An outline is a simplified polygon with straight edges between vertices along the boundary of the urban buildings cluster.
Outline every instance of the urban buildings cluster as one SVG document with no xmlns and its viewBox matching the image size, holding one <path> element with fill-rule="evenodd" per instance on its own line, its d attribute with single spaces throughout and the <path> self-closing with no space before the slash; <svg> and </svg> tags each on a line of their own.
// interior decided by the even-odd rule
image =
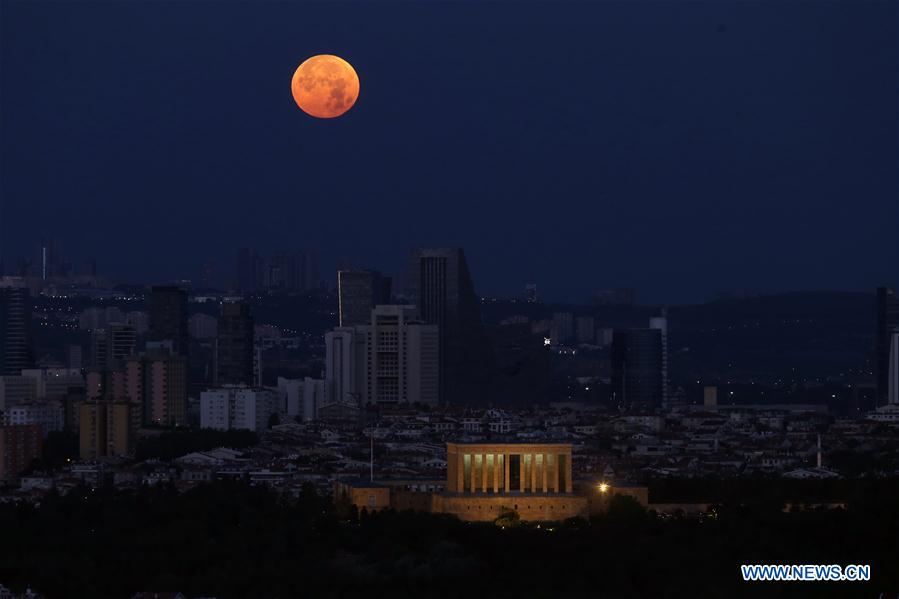
<svg viewBox="0 0 899 599">
<path fill-rule="evenodd" d="M 850 458 L 860 448 L 876 458 L 867 474 L 893 476 L 899 467 L 890 452 L 899 434 L 899 299 L 890 288 L 877 289 L 872 377 L 877 409 L 851 414 L 832 410 L 826 403 L 784 404 L 736 400 L 716 384 L 703 384 L 701 401 L 690 400 L 672 377 L 669 316 L 663 307 L 637 326 L 608 325 L 582 309 L 509 314 L 488 327 L 481 316 L 492 300 L 477 297 L 463 250 L 432 247 L 412 252 L 405 289 L 399 294 L 388 277 L 375 270 L 343 269 L 337 273 L 333 302 L 315 303 L 317 270 L 312 252 L 277 252 L 264 261 L 252 250 L 239 251 L 236 291 L 224 293 L 162 284 L 146 291 L 73 288 L 48 254 L 38 276 L 4 277 L 0 289 L 0 414 L 0 478 L 6 484 L 4 498 L 35 499 L 52 487 L 63 492 L 82 482 L 123 487 L 169 482 L 183 488 L 215 479 L 239 477 L 295 495 L 304 481 L 354 497 L 361 507 L 407 506 L 477 519 L 505 508 L 510 498 L 532 498 L 516 509 L 535 519 L 541 509 L 560 515 L 576 515 L 595 508 L 591 498 L 601 483 L 651 504 L 642 483 L 653 478 L 769 476 L 827 478 L 852 475 L 859 465 Z M 252 447 L 203 449 L 165 461 L 137 458 L 136 446 L 171 429 L 253 432 L 260 442 Z M 304 294 L 317 328 L 259 322 L 260 299 L 281 293 Z M 497 389 L 522 382 L 522 393 L 541 393 L 547 378 L 560 371 L 567 383 L 538 402 L 503 403 Z M 63 466 L 41 466 L 48 440 L 54 434 L 77 435 L 78 451 Z M 630 305 L 634 296 L 626 290 L 598 291 L 594 305 Z M 52 356 L 37 353 L 36 331 L 62 344 Z M 536 283 L 527 284 L 520 306 L 540 307 Z M 52 312 L 37 311 L 37 299 L 58 301 Z M 604 388 L 605 400 L 599 401 L 592 388 Z M 467 495 L 487 493 L 483 503 Z"/>
</svg>

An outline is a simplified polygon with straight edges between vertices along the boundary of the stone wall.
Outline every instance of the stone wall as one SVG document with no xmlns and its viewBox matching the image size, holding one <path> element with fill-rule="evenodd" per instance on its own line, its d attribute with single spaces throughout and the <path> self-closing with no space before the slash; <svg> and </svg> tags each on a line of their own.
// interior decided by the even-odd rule
<svg viewBox="0 0 899 599">
<path fill-rule="evenodd" d="M 515 510 L 523 521 L 558 521 L 573 517 L 587 517 L 587 501 L 585 497 L 565 494 L 535 495 L 502 495 L 490 496 L 433 494 L 432 512 L 451 514 L 465 521 L 492 521 L 505 511 L 510 509 Z"/>
</svg>

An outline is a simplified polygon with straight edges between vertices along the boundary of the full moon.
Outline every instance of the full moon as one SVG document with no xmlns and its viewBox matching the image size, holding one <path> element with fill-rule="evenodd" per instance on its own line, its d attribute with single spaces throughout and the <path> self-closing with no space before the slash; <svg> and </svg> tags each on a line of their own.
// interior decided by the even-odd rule
<svg viewBox="0 0 899 599">
<path fill-rule="evenodd" d="M 317 118 L 335 118 L 347 112 L 354 104 L 358 98 L 360 86 L 358 77 L 352 66 L 340 57 L 332 55 L 316 55 L 306 60 L 296 69 L 291 82 L 292 95 L 298 106 L 306 113 Z"/>
</svg>

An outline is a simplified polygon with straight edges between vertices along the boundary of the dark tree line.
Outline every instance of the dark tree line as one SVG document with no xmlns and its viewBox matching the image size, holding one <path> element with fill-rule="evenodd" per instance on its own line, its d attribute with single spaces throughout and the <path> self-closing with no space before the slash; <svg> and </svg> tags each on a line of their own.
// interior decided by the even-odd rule
<svg viewBox="0 0 899 599">
<path fill-rule="evenodd" d="M 50 597 L 127 597 L 137 591 L 181 591 L 189 596 L 244 597 L 346 597 L 355 596 L 434 597 L 474 596 L 521 597 L 714 597 L 759 596 L 874 597 L 899 590 L 899 526 L 895 495 L 872 494 L 856 499 L 848 509 L 790 513 L 764 503 L 725 503 L 707 518 L 659 517 L 626 498 L 615 498 L 606 516 L 540 526 L 524 524 L 504 529 L 490 524 L 466 524 L 448 516 L 390 512 L 357 515 L 346 505 L 318 497 L 311 487 L 304 488 L 298 501 L 286 501 L 266 489 L 233 482 L 215 482 L 179 495 L 172 487 L 145 488 L 134 492 L 81 488 L 63 497 L 51 494 L 39 506 L 0 504 L 0 582 L 18 591 L 29 585 Z M 739 575 L 740 563 L 871 564 L 874 580 L 869 583 L 743 583 Z"/>
<path fill-rule="evenodd" d="M 899 497 L 899 478 L 817 479 L 787 479 L 777 476 L 759 475 L 754 477 L 731 478 L 710 477 L 694 478 L 660 478 L 649 482 L 650 496 L 655 503 L 678 502 L 744 503 L 766 503 L 775 506 L 787 503 L 809 503 L 862 502 L 867 497 L 881 495 Z"/>
</svg>

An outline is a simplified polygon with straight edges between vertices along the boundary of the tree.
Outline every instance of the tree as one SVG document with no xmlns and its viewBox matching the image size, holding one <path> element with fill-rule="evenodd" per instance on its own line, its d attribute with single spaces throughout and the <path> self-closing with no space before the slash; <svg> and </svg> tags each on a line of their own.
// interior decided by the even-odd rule
<svg viewBox="0 0 899 599">
<path fill-rule="evenodd" d="M 628 495 L 614 494 L 610 500 L 607 512 L 607 516 L 610 520 L 631 526 L 641 524 L 646 521 L 648 515 L 646 509 L 634 498 Z"/>
<path fill-rule="evenodd" d="M 517 528 L 520 524 L 521 521 L 520 516 L 516 510 L 504 506 L 500 508 L 503 510 L 500 514 L 494 521 L 494 525 L 501 528 Z"/>
</svg>

